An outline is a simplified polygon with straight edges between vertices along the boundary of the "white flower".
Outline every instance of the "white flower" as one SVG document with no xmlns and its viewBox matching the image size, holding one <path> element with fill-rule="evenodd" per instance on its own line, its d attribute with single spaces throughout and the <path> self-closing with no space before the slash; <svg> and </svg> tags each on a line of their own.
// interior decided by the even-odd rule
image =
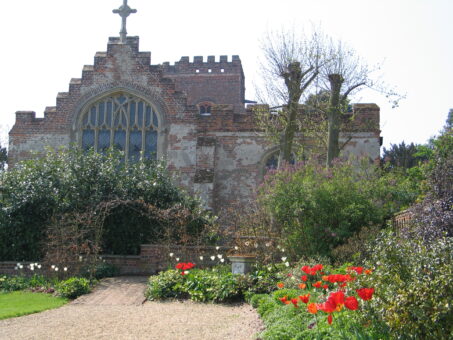
<svg viewBox="0 0 453 340">
<path fill-rule="evenodd" d="M 216 246 L 216 250 L 219 250 L 221 248 L 218 246 Z"/>
<path fill-rule="evenodd" d="M 184 272 L 185 275 L 189 274 L 189 271 L 187 270 L 185 271 Z"/>
<path fill-rule="evenodd" d="M 285 265 L 287 267 L 291 266 L 290 265 L 289 262 L 286 262 Z"/>
<path fill-rule="evenodd" d="M 267 266 L 268 271 L 271 271 L 272 269 L 273 268 L 269 266 L 268 268 Z"/>
<path fill-rule="evenodd" d="M 82 256 L 79 256 L 79 262 L 81 262 L 83 258 Z"/>
<path fill-rule="evenodd" d="M 51 265 L 51 268 L 54 269 L 55 267 L 55 265 Z"/>
<path fill-rule="evenodd" d="M 172 257 L 175 255 L 172 253 L 170 253 L 169 256 Z"/>
<path fill-rule="evenodd" d="M 178 258 L 176 258 L 176 260 L 178 263 L 180 259 Z"/>
<path fill-rule="evenodd" d="M 153 186 L 156 186 L 157 184 L 157 182 L 155 182 L 154 181 Z"/>
<path fill-rule="evenodd" d="M 55 271 L 58 271 L 59 270 L 58 267 L 55 267 Z"/>
<path fill-rule="evenodd" d="M 237 246 L 235 246 L 234 249 L 237 250 L 240 248 Z"/>
<path fill-rule="evenodd" d="M 213 262 L 215 260 L 215 256 L 212 256 L 210 257 Z"/>
<path fill-rule="evenodd" d="M 203 260 L 203 256 L 201 256 L 199 257 L 202 262 Z"/>
<path fill-rule="evenodd" d="M 293 276 L 290 277 L 292 278 L 290 279 L 295 280 L 295 277 Z"/>
<path fill-rule="evenodd" d="M 17 270 L 18 270 L 18 267 L 16 265 L 14 269 Z"/>
<path fill-rule="evenodd" d="M 222 262 L 226 261 L 222 258 L 220 260 L 220 262 L 224 263 Z"/>
<path fill-rule="evenodd" d="M 38 263 L 34 263 L 35 266 L 38 266 Z"/>
<path fill-rule="evenodd" d="M 283 257 L 281 258 L 283 263 L 284 262 L 285 262 L 287 258 L 288 257 Z"/>
<path fill-rule="evenodd" d="M 222 254 L 218 254 L 217 256 L 220 260 L 222 258 Z"/>
<path fill-rule="evenodd" d="M 267 246 L 265 247 L 268 247 L 272 244 L 269 242 L 268 241 L 265 245 Z"/>
<path fill-rule="evenodd" d="M 283 248 L 280 250 L 283 252 L 285 252 L 285 249 Z"/>
<path fill-rule="evenodd" d="M 37 266 L 39 270 L 40 268 L 41 270 L 41 264 L 40 264 Z"/>
<path fill-rule="evenodd" d="M 22 264 L 18 267 L 21 269 L 23 269 L 23 265 Z"/>
<path fill-rule="evenodd" d="M 67 271 L 67 267 L 64 267 L 63 271 L 64 269 L 65 273 Z"/>
<path fill-rule="evenodd" d="M 31 268 L 30 266 L 30 270 L 33 271 L 34 269 L 33 265 Z"/>
<path fill-rule="evenodd" d="M 19 263 L 17 263 L 16 266 L 18 267 L 22 264 Z"/>
</svg>

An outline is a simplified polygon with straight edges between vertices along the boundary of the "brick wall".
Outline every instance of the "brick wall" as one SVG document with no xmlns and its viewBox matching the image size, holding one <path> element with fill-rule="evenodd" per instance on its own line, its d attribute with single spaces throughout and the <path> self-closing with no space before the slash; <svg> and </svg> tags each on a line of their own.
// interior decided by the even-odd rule
<svg viewBox="0 0 453 340">
<path fill-rule="evenodd" d="M 179 258 L 179 262 L 191 262 L 196 263 L 197 267 L 208 267 L 220 263 L 220 259 L 216 255 L 220 254 L 226 259 L 229 247 L 222 247 L 218 250 L 212 246 L 187 246 L 165 245 L 158 245 L 146 244 L 141 246 L 141 250 L 140 255 L 136 256 L 124 255 L 101 255 L 102 260 L 118 267 L 120 271 L 120 275 L 150 275 L 174 266 L 177 263 L 176 258 Z M 14 269 L 18 262 L 8 261 L 0 262 L 0 274 L 8 274 L 12 275 L 18 272 Z M 32 272 L 28 270 L 21 271 L 26 274 L 31 274 Z M 32 262 L 21 262 L 25 267 Z M 210 256 L 215 256 L 215 260 L 211 260 Z M 200 256 L 203 256 L 203 260 L 200 260 Z M 171 258 L 170 253 L 174 253 Z"/>
</svg>

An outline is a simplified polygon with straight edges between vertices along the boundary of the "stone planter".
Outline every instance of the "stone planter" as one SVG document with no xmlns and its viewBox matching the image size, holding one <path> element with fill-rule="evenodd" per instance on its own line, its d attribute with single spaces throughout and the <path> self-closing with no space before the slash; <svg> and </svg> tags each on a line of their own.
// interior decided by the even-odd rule
<svg viewBox="0 0 453 340">
<path fill-rule="evenodd" d="M 252 255 L 234 255 L 232 256 L 228 256 L 229 261 L 231 261 L 232 267 L 232 273 L 235 274 L 245 274 L 249 272 L 250 272 L 252 266 L 255 262 L 256 261 L 256 257 Z"/>
</svg>

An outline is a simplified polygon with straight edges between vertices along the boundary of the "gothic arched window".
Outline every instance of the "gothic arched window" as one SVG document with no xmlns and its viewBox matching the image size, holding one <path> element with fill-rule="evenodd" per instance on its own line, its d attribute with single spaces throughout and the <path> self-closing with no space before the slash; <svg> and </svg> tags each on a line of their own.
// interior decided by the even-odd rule
<svg viewBox="0 0 453 340">
<path fill-rule="evenodd" d="M 199 114 L 204 116 L 208 116 L 211 115 L 211 109 L 214 104 L 212 102 L 204 101 L 206 102 L 201 102 L 197 104 L 199 109 Z"/>
<path fill-rule="evenodd" d="M 103 152 L 110 147 L 114 147 L 125 152 L 126 158 L 132 160 L 138 160 L 142 152 L 145 158 L 155 159 L 157 155 L 157 142 L 159 126 L 159 118 L 154 108 L 147 102 L 137 97 L 127 94 L 120 93 L 103 98 L 88 107 L 82 114 L 81 127 L 81 145 L 83 149 L 95 148 L 94 151 Z"/>
</svg>

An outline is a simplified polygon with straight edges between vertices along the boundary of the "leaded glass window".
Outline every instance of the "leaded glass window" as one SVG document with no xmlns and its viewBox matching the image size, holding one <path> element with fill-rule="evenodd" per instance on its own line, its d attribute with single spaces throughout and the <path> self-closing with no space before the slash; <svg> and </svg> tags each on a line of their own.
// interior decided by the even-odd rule
<svg viewBox="0 0 453 340">
<path fill-rule="evenodd" d="M 125 152 L 126 158 L 132 160 L 138 160 L 142 154 L 147 158 L 155 159 L 157 155 L 157 139 L 159 127 L 159 118 L 154 108 L 149 104 L 140 98 L 127 94 L 116 94 L 102 99 L 88 107 L 84 112 L 81 121 L 81 147 L 84 149 L 94 148 L 94 151 L 103 152 L 110 147 L 114 147 Z"/>
</svg>

